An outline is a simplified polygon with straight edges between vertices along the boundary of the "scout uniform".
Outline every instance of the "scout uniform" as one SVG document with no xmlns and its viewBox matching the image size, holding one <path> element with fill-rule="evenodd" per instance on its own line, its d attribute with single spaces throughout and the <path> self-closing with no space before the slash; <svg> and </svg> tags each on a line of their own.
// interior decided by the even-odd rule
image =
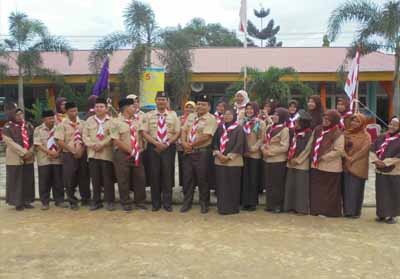
<svg viewBox="0 0 400 279">
<path fill-rule="evenodd" d="M 151 166 L 150 173 L 150 179 L 152 202 L 153 210 L 156 211 L 160 209 L 162 204 L 167 211 L 172 211 L 172 179 L 171 163 L 173 159 L 173 149 L 171 145 L 170 139 L 180 134 L 180 125 L 179 120 L 175 112 L 166 110 L 162 113 L 156 109 L 147 113 L 146 118 L 143 122 L 143 132 L 146 132 L 150 137 L 159 142 L 169 145 L 167 149 L 159 153 L 156 150 L 156 146 L 148 142 L 148 155 L 149 165 Z M 158 92 L 156 98 L 167 98 L 166 92 Z"/>
<path fill-rule="evenodd" d="M 217 128 L 217 122 L 214 116 L 208 112 L 200 116 L 197 112 L 190 114 L 183 128 L 184 134 L 186 137 L 184 141 L 190 144 L 196 143 L 196 139 L 204 135 L 210 135 L 209 140 L 200 145 L 195 145 L 191 153 L 189 154 L 184 154 L 183 163 L 183 178 L 184 198 L 184 203 L 181 212 L 188 211 L 192 205 L 195 187 L 195 176 L 199 188 L 200 198 L 200 203 L 203 213 L 207 212 L 210 198 L 209 179 L 209 161 L 211 150 L 212 138 Z M 197 99 L 201 102 L 209 102 L 207 95 L 203 95 Z"/>
<path fill-rule="evenodd" d="M 113 203 L 115 202 L 114 180 L 112 158 L 112 146 L 110 134 L 111 118 L 107 115 L 102 119 L 100 119 L 95 115 L 88 118 L 83 129 L 83 141 L 87 147 L 87 151 L 89 162 L 90 178 L 91 176 L 93 191 L 93 202 L 91 210 L 102 208 L 101 191 L 104 186 L 104 199 L 107 204 L 107 208 L 112 210 Z M 107 106 L 106 101 L 102 98 L 96 98 L 96 104 L 101 103 Z M 100 151 L 96 151 L 93 149 L 95 145 L 100 145 L 104 148 Z"/>
<path fill-rule="evenodd" d="M 131 210 L 131 202 L 130 193 L 131 187 L 134 192 L 134 203 L 138 208 L 145 209 L 144 203 L 146 198 L 145 187 L 145 173 L 141 153 L 143 152 L 144 144 L 142 136 L 139 132 L 142 124 L 139 120 L 138 114 L 130 119 L 126 119 L 122 114 L 118 118 L 113 120 L 111 131 L 111 138 L 114 140 L 118 139 L 132 148 L 132 153 L 128 154 L 123 150 L 116 149 L 114 153 L 113 160 L 118 184 L 120 199 L 122 205 L 126 211 Z M 134 104 L 132 99 L 122 99 L 119 104 L 120 109 L 125 106 Z"/>
<path fill-rule="evenodd" d="M 55 131 L 55 127 L 47 127 L 44 123 L 34 129 L 34 144 L 36 148 L 36 155 L 38 168 L 39 190 L 40 199 L 43 205 L 48 207 L 50 200 L 50 192 L 52 191 L 56 206 L 64 206 L 64 188 L 62 178 L 62 164 L 61 155 L 54 159 L 37 147 L 40 146 L 47 150 L 61 151 L 59 147 L 56 143 L 54 137 Z M 54 113 L 51 111 L 45 111 L 41 114 L 43 118 L 48 117 L 54 117 Z"/>
<path fill-rule="evenodd" d="M 67 150 L 63 148 L 63 174 L 64 186 L 66 190 L 68 199 L 73 209 L 77 208 L 78 201 L 75 195 L 75 188 L 79 185 L 81 200 L 82 205 L 88 205 L 91 196 L 90 187 L 90 181 L 86 150 L 83 154 L 81 158 L 77 159 Z M 83 147 L 82 137 L 84 122 L 78 118 L 77 118 L 76 122 L 72 122 L 68 117 L 61 124 L 57 125 L 55 133 L 55 139 L 64 141 L 65 145 L 75 148 L 82 144 Z M 67 110 L 76 106 L 71 103 L 67 103 L 66 106 Z"/>
<path fill-rule="evenodd" d="M 25 208 L 32 208 L 31 204 L 34 200 L 35 196 L 34 173 L 34 159 L 33 155 L 29 160 L 24 160 L 23 157 L 29 152 L 33 152 L 33 126 L 29 123 L 24 121 L 20 122 L 16 122 L 15 118 L 15 114 L 22 111 L 19 109 L 13 109 L 9 114 L 10 121 L 5 124 L 3 131 L 3 139 L 6 145 L 6 202 L 10 205 L 15 206 L 17 210 L 22 210 Z"/>
</svg>

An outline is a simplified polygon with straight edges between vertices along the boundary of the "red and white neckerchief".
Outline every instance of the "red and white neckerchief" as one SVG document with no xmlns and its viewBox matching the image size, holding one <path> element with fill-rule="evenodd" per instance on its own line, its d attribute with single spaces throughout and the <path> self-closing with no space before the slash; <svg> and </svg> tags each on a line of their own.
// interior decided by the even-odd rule
<svg viewBox="0 0 400 279">
<path fill-rule="evenodd" d="M 239 123 L 240 122 L 236 121 L 226 129 L 226 128 L 225 124 L 222 124 L 223 129 L 223 133 L 220 139 L 220 152 L 223 153 L 225 152 L 227 143 L 229 142 L 229 138 L 228 133 L 232 131 L 239 126 Z"/>
<path fill-rule="evenodd" d="M 240 111 L 244 109 L 245 109 L 246 105 L 246 104 L 242 105 L 236 105 L 236 114 L 239 115 Z"/>
<path fill-rule="evenodd" d="M 312 160 L 313 166 L 317 167 L 319 158 L 320 147 L 325 135 L 337 128 L 337 126 L 334 126 L 326 130 L 323 130 L 320 135 L 316 140 L 314 145 L 313 152 Z"/>
<path fill-rule="evenodd" d="M 57 150 L 57 146 L 55 140 L 54 133 L 55 135 L 55 128 L 53 127 L 49 132 L 48 138 L 47 141 L 47 148 L 50 150 Z"/>
<path fill-rule="evenodd" d="M 214 114 L 214 116 L 217 122 L 217 125 L 220 126 L 223 121 L 223 114 L 216 111 Z"/>
<path fill-rule="evenodd" d="M 298 119 L 300 115 L 297 112 L 294 116 L 289 118 L 288 124 L 288 128 L 290 129 L 294 129 L 295 127 L 295 121 Z"/>
<path fill-rule="evenodd" d="M 134 126 L 134 122 L 133 120 L 125 119 L 125 122 L 129 125 L 130 131 L 130 141 L 132 149 L 132 153 L 128 156 L 128 159 L 133 158 L 134 158 L 135 166 L 139 166 L 139 157 L 140 153 L 139 140 L 137 136 L 137 132 Z"/>
<path fill-rule="evenodd" d="M 251 133 L 251 129 L 254 124 L 256 123 L 257 119 L 258 118 L 253 118 L 249 120 L 244 123 L 243 128 L 243 130 L 247 136 L 248 135 Z"/>
<path fill-rule="evenodd" d="M 352 111 L 347 111 L 347 112 L 341 115 L 340 122 L 340 128 L 343 129 L 345 128 L 345 124 L 344 120 L 349 117 L 353 115 Z"/>
<path fill-rule="evenodd" d="M 100 140 L 100 141 L 104 139 L 105 135 L 104 127 L 104 123 L 110 119 L 108 115 L 107 114 L 103 120 L 99 119 L 95 114 L 95 121 L 96 121 L 98 125 L 98 129 L 96 134 L 96 138 Z"/>
<path fill-rule="evenodd" d="M 312 131 L 310 130 L 312 129 L 308 128 L 301 131 L 302 132 L 297 132 L 295 131 L 291 144 L 289 149 L 288 156 L 288 160 L 290 160 L 294 158 L 296 152 L 297 144 L 297 140 L 300 138 L 305 136 L 306 134 L 307 133 Z"/>
<path fill-rule="evenodd" d="M 193 122 L 189 136 L 189 143 L 191 144 L 195 142 L 196 138 L 197 131 L 199 122 L 200 122 L 200 118 L 198 117 L 196 117 L 194 122 Z"/>
<path fill-rule="evenodd" d="M 265 144 L 269 144 L 272 137 L 272 135 L 273 131 L 277 130 L 277 129 L 286 127 L 286 124 L 284 123 L 282 124 L 274 124 L 271 128 L 266 135 L 266 137 L 264 143 Z"/>
<path fill-rule="evenodd" d="M 26 122 L 24 121 L 23 120 L 21 126 L 20 124 L 21 130 L 22 139 L 23 143 L 23 147 L 24 149 L 29 150 L 30 146 L 28 133 L 26 127 Z"/>
<path fill-rule="evenodd" d="M 181 118 L 181 127 L 183 127 L 185 125 L 188 118 L 189 114 L 183 114 Z"/>
<path fill-rule="evenodd" d="M 81 132 L 79 128 L 79 122 L 75 122 L 70 121 L 70 125 L 74 130 L 73 139 L 75 147 L 78 145 L 82 145 L 83 144 Z"/>
<path fill-rule="evenodd" d="M 167 115 L 166 113 L 162 114 L 158 113 L 157 134 L 157 141 L 159 141 L 161 143 L 166 144 L 168 143 L 167 128 L 166 119 Z"/>
<path fill-rule="evenodd" d="M 378 159 L 382 159 L 387 148 L 390 143 L 391 142 L 399 138 L 400 138 L 400 133 L 395 134 L 397 135 L 392 136 L 391 137 L 389 133 L 386 133 L 385 137 L 385 141 L 384 141 L 376 152 L 376 155 L 380 158 Z"/>
</svg>

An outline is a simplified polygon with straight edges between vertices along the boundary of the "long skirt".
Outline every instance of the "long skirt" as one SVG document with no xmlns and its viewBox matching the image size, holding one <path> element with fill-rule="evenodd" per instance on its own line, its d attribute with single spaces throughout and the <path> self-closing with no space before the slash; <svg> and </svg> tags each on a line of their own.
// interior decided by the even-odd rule
<svg viewBox="0 0 400 279">
<path fill-rule="evenodd" d="M 260 170 L 259 165 L 261 159 L 245 158 L 242 178 L 241 201 L 242 206 L 258 206 L 258 196 L 260 180 L 259 179 Z"/>
<path fill-rule="evenodd" d="M 361 212 L 364 198 L 365 183 L 365 179 L 360 178 L 353 175 L 348 172 L 344 172 L 343 175 L 344 179 L 343 188 L 343 212 L 344 216 L 361 216 Z"/>
<path fill-rule="evenodd" d="M 265 174 L 266 198 L 266 210 L 270 211 L 278 209 L 279 210 L 283 210 L 284 202 L 285 185 L 286 173 L 286 162 L 278 162 L 276 163 L 264 163 Z"/>
<path fill-rule="evenodd" d="M 217 209 L 220 214 L 232 214 L 239 213 L 240 209 L 240 195 L 241 177 L 242 167 L 232 167 L 222 166 L 216 165 L 216 175 L 217 201 Z"/>
<path fill-rule="evenodd" d="M 6 202 L 10 205 L 14 206 L 19 207 L 23 206 L 24 204 L 28 204 L 34 201 L 35 197 L 34 166 L 33 164 L 28 164 L 24 165 L 16 166 L 6 165 Z"/>
<path fill-rule="evenodd" d="M 310 215 L 323 215 L 329 217 L 338 217 L 342 216 L 341 207 L 342 209 L 341 200 L 342 202 L 341 183 L 341 173 L 327 172 L 316 169 L 312 169 L 310 175 Z"/>
<path fill-rule="evenodd" d="M 378 217 L 393 217 L 400 216 L 400 175 L 383 175 L 376 173 L 376 209 L 377 213 L 376 213 Z"/>
<path fill-rule="evenodd" d="M 287 171 L 286 177 L 285 192 L 284 211 L 288 212 L 291 211 L 295 211 L 296 213 L 309 214 L 309 209 L 310 204 L 309 197 L 310 190 L 309 183 L 309 170 L 301 170 L 293 168 L 288 168 Z"/>
<path fill-rule="evenodd" d="M 209 159 L 208 182 L 210 191 L 211 190 L 216 190 L 216 167 L 214 163 L 215 159 L 211 152 L 210 154 Z"/>
</svg>

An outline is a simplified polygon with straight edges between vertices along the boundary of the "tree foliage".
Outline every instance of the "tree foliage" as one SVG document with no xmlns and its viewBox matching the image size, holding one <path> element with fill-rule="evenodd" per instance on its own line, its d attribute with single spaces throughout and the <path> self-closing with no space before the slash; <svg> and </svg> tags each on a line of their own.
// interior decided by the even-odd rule
<svg viewBox="0 0 400 279">
<path fill-rule="evenodd" d="M 248 22 L 247 29 L 248 34 L 253 38 L 261 40 L 261 47 L 265 46 L 264 45 L 264 41 L 266 41 L 266 47 L 281 47 L 283 42 L 277 42 L 276 36 L 280 30 L 280 26 L 275 26 L 275 23 L 273 19 L 269 20 L 268 24 L 264 27 L 263 22 L 266 17 L 270 14 L 270 9 L 265 10 L 263 7 L 259 10 L 254 10 L 255 16 L 260 19 L 260 28 L 257 28 L 255 24 L 249 20 Z"/>
</svg>

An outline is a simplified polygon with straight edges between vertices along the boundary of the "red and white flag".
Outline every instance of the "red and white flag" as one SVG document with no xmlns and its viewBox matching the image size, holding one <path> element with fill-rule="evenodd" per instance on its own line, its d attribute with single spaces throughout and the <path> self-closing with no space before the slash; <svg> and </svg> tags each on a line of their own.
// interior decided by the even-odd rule
<svg viewBox="0 0 400 279">
<path fill-rule="evenodd" d="M 240 21 L 239 30 L 244 33 L 247 33 L 247 0 L 241 0 L 241 6 L 239 16 L 240 14 Z"/>
<path fill-rule="evenodd" d="M 356 100 L 356 94 L 358 78 L 359 73 L 360 59 L 360 55 L 359 51 L 357 51 L 350 68 L 349 71 L 344 90 L 349 98 L 350 100 L 350 109 L 353 110 L 354 104 Z"/>
</svg>

